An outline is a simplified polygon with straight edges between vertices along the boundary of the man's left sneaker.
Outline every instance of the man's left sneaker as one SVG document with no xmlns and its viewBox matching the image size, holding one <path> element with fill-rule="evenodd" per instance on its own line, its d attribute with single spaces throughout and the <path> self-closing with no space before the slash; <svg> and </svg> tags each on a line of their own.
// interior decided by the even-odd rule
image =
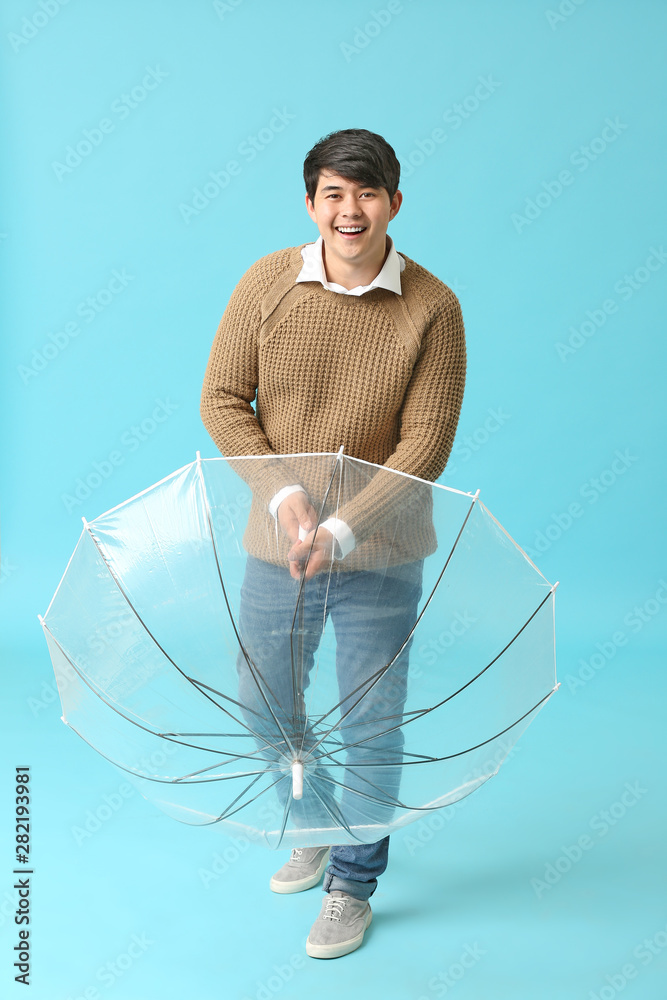
<svg viewBox="0 0 667 1000">
<path fill-rule="evenodd" d="M 313 925 L 306 943 L 307 954 L 311 957 L 329 959 L 343 956 L 357 949 L 362 943 L 364 934 L 372 919 L 371 908 L 368 901 L 360 900 L 341 891 L 334 890 L 326 895 L 320 915 Z"/>
</svg>

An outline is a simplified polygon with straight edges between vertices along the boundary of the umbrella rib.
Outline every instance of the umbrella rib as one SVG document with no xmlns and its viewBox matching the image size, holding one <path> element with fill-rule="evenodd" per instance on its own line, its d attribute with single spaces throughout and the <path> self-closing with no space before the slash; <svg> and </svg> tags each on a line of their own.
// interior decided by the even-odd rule
<svg viewBox="0 0 667 1000">
<path fill-rule="evenodd" d="M 460 688 L 434 706 L 423 710 L 393 727 L 382 731 L 355 743 L 343 745 L 342 749 L 359 745 L 367 741 L 397 730 L 441 707 L 464 691 L 480 677 L 500 658 L 522 633 L 552 595 L 554 590 L 550 590 L 524 624 L 500 652 L 481 670 Z M 332 732 L 335 728 L 340 728 L 340 724 L 349 712 L 342 716 L 338 723 L 328 731 Z M 316 748 L 328 734 L 327 732 L 318 743 L 313 746 L 312 751 Z"/>
<path fill-rule="evenodd" d="M 207 824 L 199 824 L 202 825 L 212 825 L 230 818 L 230 816 L 234 815 L 254 802 L 262 795 L 273 788 L 282 780 L 284 780 L 284 776 L 279 779 L 260 791 L 260 792 L 247 802 L 243 803 L 231 812 L 227 809 L 214 820 Z"/>
<path fill-rule="evenodd" d="M 557 685 L 526 712 L 514 722 L 488 739 L 462 751 L 441 757 L 434 757 L 422 760 L 403 761 L 402 766 L 408 766 L 446 761 L 467 754 L 492 742 L 516 726 L 549 699 L 557 689 Z M 354 767 L 393 767 L 395 764 L 378 761 L 365 763 L 355 762 Z M 327 766 L 331 766 L 347 768 L 346 762 L 330 760 L 330 753 L 322 756 L 329 757 L 329 762 Z M 367 741 L 360 741 L 359 744 L 351 744 L 343 749 L 349 749 Z M 313 759 L 312 764 L 323 758 L 318 757 Z M 378 738 L 374 736 L 369 739 Z M 339 751 L 330 751 L 334 753 Z"/>
<path fill-rule="evenodd" d="M 377 804 L 386 806 L 391 805 L 406 809 L 411 808 L 370 781 L 350 768 L 349 771 L 359 779 L 382 793 L 386 798 L 379 798 L 369 793 L 356 788 L 351 788 L 347 785 L 340 782 L 328 775 L 321 775 L 322 780 L 328 781 L 348 793 L 352 793 Z"/>
<path fill-rule="evenodd" d="M 304 779 L 333 821 L 337 825 L 342 826 L 351 837 L 361 843 L 364 842 L 353 834 L 350 827 L 338 809 L 336 811 L 338 815 L 334 813 L 325 800 L 319 793 L 311 780 L 304 775 Z"/>
<path fill-rule="evenodd" d="M 125 601 L 135 616 L 155 645 L 183 678 L 219 709 L 254 735 L 268 742 L 265 738 L 256 733 L 243 721 L 238 719 L 201 689 L 201 685 L 182 670 L 169 655 L 161 645 L 143 620 L 122 586 L 110 563 L 106 558 L 98 541 L 91 530 L 90 526 L 86 521 L 86 529 L 109 573 Z M 272 746 L 277 751 L 278 747 Z"/>
<path fill-rule="evenodd" d="M 283 738 L 294 754 L 294 749 L 288 736 L 272 708 L 270 703 L 257 679 L 257 674 L 269 691 L 273 694 L 270 687 L 257 667 L 252 661 L 246 648 L 240 637 L 229 602 L 227 592 L 224 584 L 211 518 L 211 513 L 200 461 L 198 467 L 199 474 L 198 478 L 206 512 L 207 523 L 211 540 L 216 567 L 225 604 L 233 630 L 244 658 L 259 692 Z"/>
<path fill-rule="evenodd" d="M 345 717 L 350 713 L 378 682 L 396 661 L 406 647 L 431 601 L 450 563 L 454 553 L 462 536 L 477 500 L 477 494 L 472 500 L 465 517 L 443 567 L 435 583 L 429 596 L 402 644 L 389 663 L 377 671 L 373 682 L 341 717 L 338 723 L 329 728 L 329 733 L 337 728 Z M 344 699 L 343 699 L 321 718 L 325 718 L 338 708 L 368 682 L 366 681 L 361 684 Z M 322 738 L 326 737 L 326 733 Z M 312 749 L 316 748 L 317 744 Z"/>
<path fill-rule="evenodd" d="M 68 727 L 89 746 L 104 759 L 126 773 L 155 783 L 168 784 L 174 784 L 183 783 L 185 777 L 169 778 L 162 778 L 143 774 L 119 762 L 95 746 L 71 723 L 67 723 Z M 188 780 L 187 784 L 194 784 L 211 783 L 215 781 L 224 781 L 236 778 L 249 777 L 256 774 L 260 776 L 266 773 L 266 768 L 259 771 L 233 775 L 227 775 L 211 778 L 199 780 Z"/>
<path fill-rule="evenodd" d="M 218 754 L 225 753 L 217 748 L 211 748 L 175 739 L 169 734 L 160 733 L 136 720 L 123 712 L 100 691 L 94 687 L 90 680 L 84 675 L 51 631 L 48 625 L 43 621 L 43 628 L 47 631 L 62 654 L 80 679 L 102 703 L 130 724 L 160 739 L 194 749 Z M 243 723 L 238 720 L 212 699 L 209 699 L 222 711 L 235 721 L 244 726 L 253 737 L 261 740 L 272 749 L 277 749 L 259 734 L 254 733 Z"/>
</svg>

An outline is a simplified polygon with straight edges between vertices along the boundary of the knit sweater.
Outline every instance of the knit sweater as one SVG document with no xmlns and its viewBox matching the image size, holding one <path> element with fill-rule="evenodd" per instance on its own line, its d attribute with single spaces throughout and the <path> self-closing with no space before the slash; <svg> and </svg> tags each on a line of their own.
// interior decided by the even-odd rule
<svg viewBox="0 0 667 1000">
<path fill-rule="evenodd" d="M 252 265 L 233 291 L 215 337 L 205 377 L 201 405 L 202 418 L 220 452 L 227 457 L 335 453 L 343 446 L 345 455 L 433 482 L 445 469 L 457 426 L 465 380 L 464 328 L 459 303 L 453 292 L 436 277 L 408 257 L 401 278 L 401 296 L 380 287 L 358 297 L 338 294 L 315 282 L 294 283 L 303 263 L 299 246 L 269 254 Z M 348 523 L 358 544 L 342 564 L 349 569 L 416 559 L 436 547 L 425 494 L 417 501 L 418 484 L 387 472 L 378 476 L 367 466 L 351 462 L 343 482 L 331 483 L 332 459 L 291 460 L 234 463 L 237 470 L 252 486 L 255 500 L 245 541 L 253 553 L 279 563 L 290 546 L 286 543 L 269 555 L 266 541 L 272 519 L 266 507 L 282 486 L 301 482 L 316 508 L 330 486 L 322 518 L 334 515 Z M 396 527 L 410 517 L 411 532 L 400 532 L 397 546 Z"/>
</svg>

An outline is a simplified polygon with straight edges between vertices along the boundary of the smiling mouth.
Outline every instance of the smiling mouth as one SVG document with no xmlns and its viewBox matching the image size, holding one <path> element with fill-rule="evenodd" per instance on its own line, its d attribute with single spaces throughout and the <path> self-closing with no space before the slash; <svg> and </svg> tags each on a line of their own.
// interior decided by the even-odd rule
<svg viewBox="0 0 667 1000">
<path fill-rule="evenodd" d="M 361 226 L 352 226 L 350 227 L 335 227 L 336 231 L 345 238 L 354 238 L 360 236 L 365 231 L 367 227 Z"/>
</svg>

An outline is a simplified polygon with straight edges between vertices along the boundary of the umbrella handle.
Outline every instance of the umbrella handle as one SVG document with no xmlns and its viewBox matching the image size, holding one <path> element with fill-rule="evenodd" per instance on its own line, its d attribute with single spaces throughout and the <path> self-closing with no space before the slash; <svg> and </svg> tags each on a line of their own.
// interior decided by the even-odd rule
<svg viewBox="0 0 667 1000">
<path fill-rule="evenodd" d="M 299 761 L 294 761 L 292 764 L 292 795 L 295 800 L 301 800 L 303 793 L 303 764 Z"/>
</svg>

